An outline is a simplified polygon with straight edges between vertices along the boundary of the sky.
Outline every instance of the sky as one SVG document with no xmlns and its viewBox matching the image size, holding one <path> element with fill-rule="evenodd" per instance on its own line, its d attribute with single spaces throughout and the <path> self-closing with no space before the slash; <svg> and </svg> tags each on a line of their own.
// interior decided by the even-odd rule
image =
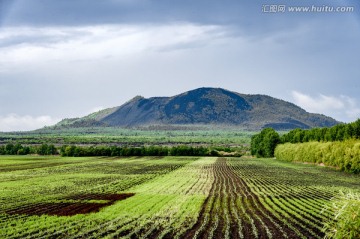
<svg viewBox="0 0 360 239">
<path fill-rule="evenodd" d="M 241 0 L 54 0 L 0 0 L 0 131 L 19 131 L 30 130 L 53 124 L 64 118 L 81 117 L 104 108 L 118 106 L 138 95 L 146 97 L 175 95 L 198 87 L 218 87 L 245 94 L 264 94 L 295 103 L 309 112 L 325 114 L 343 122 L 351 122 L 360 117 L 360 1 L 326 0 Z M 294 12 L 294 7 L 300 7 L 300 11 Z M 306 13 L 306 6 L 312 10 Z"/>
</svg>

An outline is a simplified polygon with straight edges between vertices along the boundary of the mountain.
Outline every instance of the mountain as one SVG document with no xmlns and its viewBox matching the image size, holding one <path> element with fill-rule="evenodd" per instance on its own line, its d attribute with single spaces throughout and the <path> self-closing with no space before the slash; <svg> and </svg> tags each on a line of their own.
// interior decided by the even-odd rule
<svg viewBox="0 0 360 239">
<path fill-rule="evenodd" d="M 120 106 L 103 110 L 89 115 L 82 118 L 66 119 L 58 123 L 55 127 L 84 127 L 105 126 L 128 127 L 159 125 L 220 125 L 237 126 L 251 130 L 257 130 L 266 127 L 272 127 L 278 130 L 284 130 L 298 128 L 306 129 L 316 127 L 328 127 L 340 123 L 329 117 L 319 114 L 308 113 L 303 109 L 291 103 L 265 95 L 249 95 L 233 92 L 219 88 L 200 88 L 170 97 L 158 97 L 146 98 L 137 96 L 124 104 Z"/>
</svg>

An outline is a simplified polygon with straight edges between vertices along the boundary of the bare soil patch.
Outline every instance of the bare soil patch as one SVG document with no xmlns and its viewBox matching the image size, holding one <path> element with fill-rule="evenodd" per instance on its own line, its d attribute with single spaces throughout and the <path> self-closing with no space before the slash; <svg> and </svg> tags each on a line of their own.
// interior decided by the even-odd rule
<svg viewBox="0 0 360 239">
<path fill-rule="evenodd" d="M 97 212 L 102 208 L 109 206 L 120 200 L 124 200 L 135 195 L 134 193 L 124 193 L 122 194 L 82 194 L 71 196 L 63 198 L 69 200 L 79 200 L 79 202 L 70 202 L 48 203 L 42 203 L 26 205 L 26 206 L 6 212 L 8 214 L 12 215 L 16 214 L 37 215 L 46 215 L 67 216 L 71 216 L 79 214 L 85 214 Z M 102 200 L 107 201 L 103 203 L 91 202 L 86 202 L 86 200 Z"/>
</svg>

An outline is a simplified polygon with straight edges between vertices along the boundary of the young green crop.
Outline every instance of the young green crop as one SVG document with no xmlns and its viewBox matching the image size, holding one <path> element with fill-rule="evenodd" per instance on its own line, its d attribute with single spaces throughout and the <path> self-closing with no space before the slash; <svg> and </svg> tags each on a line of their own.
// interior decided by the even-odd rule
<svg viewBox="0 0 360 239">
<path fill-rule="evenodd" d="M 268 159 L 198 157 L 102 157 L 78 158 L 34 156 L 0 156 L 0 238 L 115 238 L 119 237 L 136 238 L 202 238 L 211 236 L 221 238 L 320 238 L 324 236 L 322 229 L 325 221 L 332 213 L 331 208 L 323 209 L 325 205 L 332 206 L 332 197 L 345 190 L 360 194 L 360 184 L 359 175 L 348 174 L 327 168 Z M 50 213 L 62 213 L 67 206 L 71 207 L 80 203 L 81 208 L 96 204 L 104 204 L 99 210 L 65 216 Z M 130 195 L 126 200 L 110 201 L 103 196 L 120 195 Z"/>
</svg>

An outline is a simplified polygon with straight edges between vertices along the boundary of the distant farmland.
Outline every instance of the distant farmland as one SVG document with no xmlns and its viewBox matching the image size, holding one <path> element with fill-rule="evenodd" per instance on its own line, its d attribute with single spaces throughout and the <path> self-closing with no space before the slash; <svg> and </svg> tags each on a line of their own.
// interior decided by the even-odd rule
<svg viewBox="0 0 360 239">
<path fill-rule="evenodd" d="M 360 191 L 360 175 L 352 175 L 321 167 L 277 161 L 272 159 L 227 158 L 218 157 L 144 157 L 118 158 L 103 157 L 72 158 L 29 156 L 0 156 L 0 238 L 321 238 L 325 235 L 322 230 L 324 221 L 331 215 L 324 207 L 330 204 L 332 197 L 342 190 Z"/>
<path fill-rule="evenodd" d="M 185 145 L 230 145 L 237 146 L 246 144 L 250 144 L 251 137 L 255 132 L 244 131 L 243 129 L 234 127 L 206 126 L 175 126 L 151 127 L 137 128 L 98 127 L 90 128 L 79 128 L 57 129 L 44 129 L 27 132 L 7 132 L 9 133 L 0 132 L 0 145 L 4 145 L 10 143 L 17 143 L 29 145 L 37 145 L 45 143 L 47 144 L 64 145 L 119 145 L 139 146 L 148 145 L 176 145 L 180 144 Z"/>
</svg>

